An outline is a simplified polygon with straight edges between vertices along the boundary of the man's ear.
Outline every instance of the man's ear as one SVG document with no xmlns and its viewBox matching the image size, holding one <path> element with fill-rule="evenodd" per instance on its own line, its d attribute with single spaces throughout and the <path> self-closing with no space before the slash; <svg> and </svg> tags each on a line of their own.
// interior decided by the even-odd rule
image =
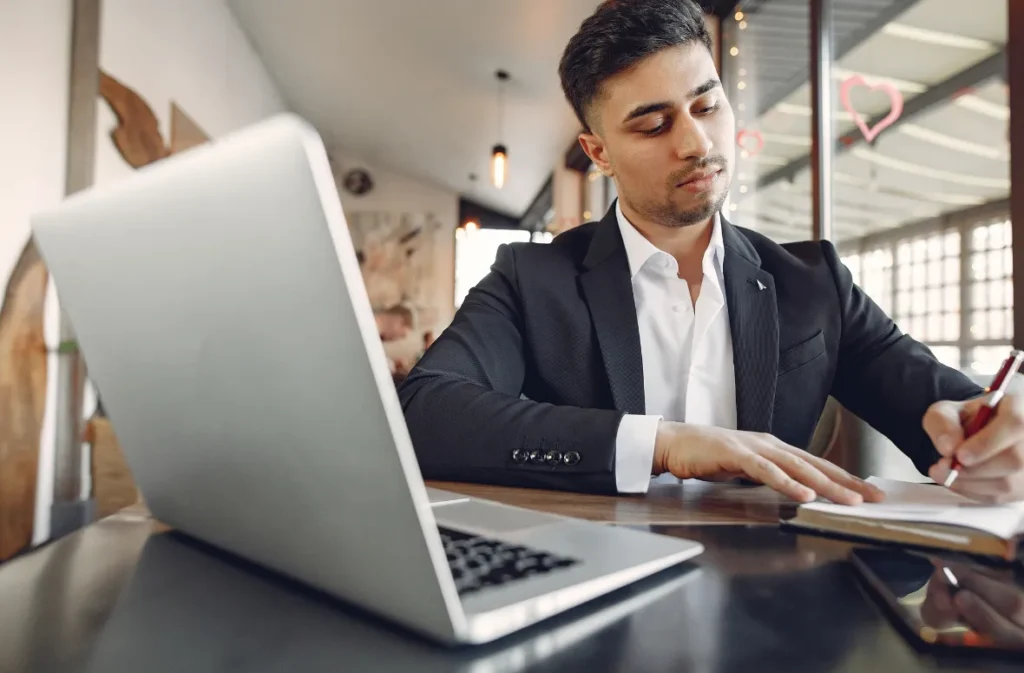
<svg viewBox="0 0 1024 673">
<path fill-rule="evenodd" d="M 588 132 L 584 132 L 579 135 L 578 139 L 584 151 L 593 162 L 598 169 L 607 177 L 613 177 L 613 170 L 608 159 L 606 147 L 604 142 L 598 135 Z"/>
</svg>

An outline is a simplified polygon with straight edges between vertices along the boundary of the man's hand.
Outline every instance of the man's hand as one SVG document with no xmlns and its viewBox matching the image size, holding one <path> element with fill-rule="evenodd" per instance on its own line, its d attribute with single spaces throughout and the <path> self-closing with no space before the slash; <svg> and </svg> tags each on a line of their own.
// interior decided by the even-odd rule
<svg viewBox="0 0 1024 673">
<path fill-rule="evenodd" d="M 963 427 L 977 412 L 984 402 L 984 398 L 963 402 L 940 401 L 932 405 L 924 415 L 923 426 L 942 458 L 929 471 L 929 476 L 938 483 L 943 483 L 948 475 L 954 453 L 961 464 L 958 477 L 951 486 L 951 490 L 978 500 L 997 503 L 1024 500 L 1024 398 L 1008 393 L 996 407 L 996 411 L 986 426 L 972 437 L 964 439 Z"/>
<path fill-rule="evenodd" d="M 660 474 L 667 471 L 679 478 L 717 479 L 743 476 L 766 485 L 800 502 L 812 501 L 819 495 L 841 504 L 857 505 L 865 500 L 879 501 L 885 496 L 880 490 L 825 460 L 788 445 L 769 434 L 748 432 L 662 421 L 659 426 L 655 447 L 653 474 Z"/>
<path fill-rule="evenodd" d="M 937 567 L 927 586 L 924 601 L 921 606 L 921 617 L 926 624 L 938 629 L 947 629 L 959 623 L 970 627 L 977 633 L 1001 644 L 1019 646 L 1024 643 L 1024 592 L 1012 582 L 989 577 L 979 571 L 957 564 L 947 564 L 959 584 L 959 590 L 952 587 L 937 561 Z"/>
</svg>

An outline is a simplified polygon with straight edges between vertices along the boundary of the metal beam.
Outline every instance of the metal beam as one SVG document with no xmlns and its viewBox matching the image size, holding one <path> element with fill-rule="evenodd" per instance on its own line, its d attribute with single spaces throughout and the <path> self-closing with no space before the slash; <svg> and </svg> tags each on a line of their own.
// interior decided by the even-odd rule
<svg viewBox="0 0 1024 673">
<path fill-rule="evenodd" d="M 962 90 L 972 87 L 994 76 L 1004 77 L 1006 72 L 1006 61 L 1007 53 L 1006 48 L 928 89 L 905 103 L 903 113 L 889 128 L 894 128 L 913 119 L 941 103 L 947 102 Z M 808 168 L 811 162 L 811 154 L 794 160 L 759 179 L 757 187 L 763 189 L 781 180 L 793 179 L 799 172 Z M 858 129 L 854 128 L 837 138 L 834 147 L 834 157 L 865 141 Z M 872 127 L 888 115 L 887 111 L 868 120 L 867 125 Z"/>
<path fill-rule="evenodd" d="M 809 0 L 810 16 L 810 40 L 812 120 L 811 180 L 812 210 L 812 240 L 828 240 L 832 238 L 833 213 L 832 178 L 833 178 L 831 141 L 833 134 L 833 122 L 834 104 L 832 75 L 833 55 L 833 0 Z"/>
<path fill-rule="evenodd" d="M 851 33 L 834 45 L 834 58 L 837 62 L 853 49 L 919 1 L 917 0 L 896 0 L 872 18 L 872 20 L 864 23 L 857 31 Z M 808 69 L 800 68 L 790 79 L 786 85 L 778 88 L 773 96 L 766 98 L 760 102 L 757 114 L 759 117 L 808 81 Z"/>
<path fill-rule="evenodd" d="M 1007 81 L 1012 83 L 1009 87 L 1010 125 L 1010 213 L 1012 244 L 1013 312 L 1013 345 L 1019 349 L 1024 343 L 1024 3 L 1014 1 L 1008 3 Z"/>
<path fill-rule="evenodd" d="M 60 312 L 58 357 L 56 382 L 54 481 L 50 528 L 50 538 L 57 538 L 91 522 L 93 515 L 92 501 L 82 493 L 83 454 L 81 433 L 84 387 L 86 377 L 84 363 L 79 355 L 72 326 L 64 310 Z M 99 65 L 101 10 L 101 0 L 77 0 L 73 5 L 67 127 L 67 144 L 65 192 L 69 195 L 92 186 L 95 160 L 97 100 L 99 95 Z"/>
</svg>

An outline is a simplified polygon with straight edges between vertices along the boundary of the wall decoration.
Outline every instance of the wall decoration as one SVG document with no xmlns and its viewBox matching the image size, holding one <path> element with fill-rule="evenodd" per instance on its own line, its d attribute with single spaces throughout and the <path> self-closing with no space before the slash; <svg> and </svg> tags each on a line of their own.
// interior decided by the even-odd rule
<svg viewBox="0 0 1024 673">
<path fill-rule="evenodd" d="M 414 316 L 413 332 L 417 333 L 426 328 L 431 328 L 443 313 L 443 307 L 437 305 L 436 282 L 447 275 L 447 271 L 436 267 L 436 261 L 440 256 L 436 248 L 442 225 L 432 213 L 403 213 L 384 211 L 347 212 L 349 228 L 371 304 L 375 312 L 399 305 L 411 309 Z"/>
<path fill-rule="evenodd" d="M 757 130 L 742 129 L 737 133 L 736 140 L 737 144 L 742 150 L 746 152 L 746 157 L 755 157 L 761 152 L 765 144 L 762 134 Z"/>
<path fill-rule="evenodd" d="M 903 109 L 903 98 L 901 93 L 892 83 L 882 82 L 869 85 L 861 75 L 853 75 L 842 82 L 840 89 L 841 102 L 845 110 L 850 113 L 866 141 L 871 144 L 881 132 L 893 124 L 901 116 Z M 852 88 L 862 86 L 872 90 L 881 90 L 888 95 L 890 102 L 890 112 L 870 129 L 862 115 L 856 110 L 851 101 L 850 95 Z"/>
<path fill-rule="evenodd" d="M 0 304 L 0 562 L 27 548 L 32 539 L 38 465 L 38 453 L 45 406 L 47 382 L 47 353 L 43 327 L 48 273 L 33 242 L 29 239 L 15 265 Z"/>
</svg>

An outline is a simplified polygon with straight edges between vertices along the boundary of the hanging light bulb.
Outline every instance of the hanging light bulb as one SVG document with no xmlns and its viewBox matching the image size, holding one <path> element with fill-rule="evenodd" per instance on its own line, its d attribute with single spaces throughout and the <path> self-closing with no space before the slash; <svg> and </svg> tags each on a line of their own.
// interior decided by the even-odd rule
<svg viewBox="0 0 1024 673">
<path fill-rule="evenodd" d="M 504 145 L 498 144 L 492 148 L 492 164 L 491 168 L 492 182 L 495 187 L 499 189 L 503 188 L 506 179 L 507 165 L 507 150 Z"/>
<path fill-rule="evenodd" d="M 492 184 L 498 189 L 502 189 L 507 179 L 507 171 L 508 151 L 504 144 L 500 142 L 493 146 L 492 150 L 491 171 Z M 509 78 L 509 74 L 503 70 L 499 70 L 495 73 L 498 80 L 498 135 L 500 139 L 503 134 L 503 85 Z"/>
</svg>

